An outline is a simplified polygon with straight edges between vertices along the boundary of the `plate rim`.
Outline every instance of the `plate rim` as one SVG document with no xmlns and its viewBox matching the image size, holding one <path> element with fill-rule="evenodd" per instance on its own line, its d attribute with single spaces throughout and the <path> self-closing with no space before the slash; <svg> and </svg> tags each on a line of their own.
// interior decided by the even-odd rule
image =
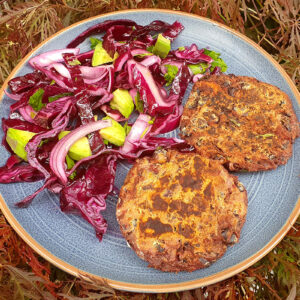
<svg viewBox="0 0 300 300">
<path fill-rule="evenodd" d="M 251 266 L 267 254 L 280 242 L 295 222 L 300 212 L 300 195 L 298 198 L 296 205 L 286 221 L 277 234 L 260 250 L 250 257 L 235 265 L 215 274 L 205 277 L 179 283 L 173 283 L 157 285 L 153 284 L 149 284 L 132 283 L 108 279 L 82 270 L 77 268 L 57 257 L 47 250 L 32 237 L 21 225 L 14 216 L 0 193 L 0 208 L 3 214 L 9 223 L 21 238 L 33 249 L 40 255 L 57 267 L 74 276 L 90 281 L 96 280 L 110 285 L 112 288 L 134 292 L 154 292 L 158 293 L 167 292 L 174 292 L 197 288 L 202 286 L 206 286 L 229 278 Z M 198 19 L 222 28 L 246 42 L 256 49 L 276 67 L 287 83 L 300 106 L 300 94 L 297 88 L 287 73 L 274 58 L 256 43 L 243 34 L 225 25 L 211 19 L 193 14 L 180 11 L 176 11 L 165 9 L 149 9 L 130 9 L 117 11 L 94 16 L 75 23 L 57 32 L 46 39 L 29 52 L 15 67 L 3 84 L 0 90 L 0 101 L 2 101 L 4 94 L 4 90 L 8 87 L 8 82 L 17 72 L 31 55 L 50 40 L 74 27 L 90 21 L 106 17 L 129 13 L 152 12 L 158 12 Z"/>
</svg>

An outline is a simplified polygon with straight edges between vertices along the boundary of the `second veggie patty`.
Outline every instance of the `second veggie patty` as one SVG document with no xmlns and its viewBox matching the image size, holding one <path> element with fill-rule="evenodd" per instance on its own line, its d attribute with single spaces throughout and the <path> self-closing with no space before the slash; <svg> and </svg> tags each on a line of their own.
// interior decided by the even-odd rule
<svg viewBox="0 0 300 300">
<path fill-rule="evenodd" d="M 278 88 L 250 77 L 230 75 L 213 75 L 195 83 L 194 87 L 186 104 L 180 123 L 181 137 L 196 148 L 198 153 L 211 159 L 219 161 L 233 171 L 240 170 L 256 171 L 274 169 L 279 165 L 285 164 L 292 154 L 292 145 L 294 141 L 300 134 L 299 123 L 293 109 L 291 101 L 287 95 Z"/>
</svg>

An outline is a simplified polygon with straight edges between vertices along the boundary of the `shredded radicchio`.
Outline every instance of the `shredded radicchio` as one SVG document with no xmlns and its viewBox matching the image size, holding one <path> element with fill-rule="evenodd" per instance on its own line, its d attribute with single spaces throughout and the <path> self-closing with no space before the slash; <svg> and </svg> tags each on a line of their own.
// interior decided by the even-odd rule
<svg viewBox="0 0 300 300">
<path fill-rule="evenodd" d="M 211 67 L 213 59 L 194 44 L 173 50 L 162 58 L 155 54 L 154 49 L 160 34 L 172 43 L 185 27 L 176 20 L 172 25 L 158 19 L 143 27 L 130 20 L 108 20 L 89 28 L 69 43 L 65 49 L 59 49 L 40 54 L 30 59 L 29 64 L 34 68 L 31 73 L 11 79 L 8 83 L 9 90 L 5 91 L 6 95 L 14 101 L 10 108 L 10 117 L 2 120 L 2 128 L 4 132 L 2 143 L 11 154 L 5 165 L 0 168 L 0 183 L 28 182 L 44 179 L 44 184 L 35 192 L 16 204 L 19 208 L 28 206 L 37 194 L 45 189 L 59 194 L 62 212 L 79 214 L 95 228 L 97 237 L 101 240 L 108 225 L 101 213 L 106 207 L 106 198 L 114 189 L 114 183 L 117 161 L 120 159 L 132 162 L 139 157 L 152 154 L 159 147 L 174 147 L 182 151 L 192 151 L 183 140 L 158 136 L 171 131 L 177 128 L 183 111 L 182 100 L 190 82 L 195 81 L 210 73 L 218 74 L 222 71 L 217 64 Z M 24 146 L 28 162 L 24 161 L 15 154 L 6 141 L 8 128 L 17 129 L 36 133 Z M 88 37 L 94 35 L 98 38 L 103 35 L 102 47 L 112 59 L 113 62 L 92 66 L 93 57 L 97 51 L 92 50 L 80 53 L 78 45 Z M 127 118 L 109 102 L 114 100 L 114 92 L 118 89 L 128 90 L 135 107 L 131 116 Z M 122 125 L 127 135 L 122 146 L 112 145 L 102 138 L 99 130 L 113 126 L 112 121 Z M 87 137 L 91 155 L 74 162 L 68 155 L 68 151 L 73 144 L 83 137 Z M 190 70 L 189 64 L 207 63 L 205 74 L 195 74 Z M 71 132 L 61 139 L 59 133 L 67 130 Z M 99 120 L 104 114 L 113 120 Z"/>
<path fill-rule="evenodd" d="M 106 204 L 105 200 L 107 196 L 113 189 L 116 167 L 116 156 L 107 154 L 99 157 L 92 161 L 89 161 L 81 173 L 79 169 L 76 171 L 81 174 L 77 180 L 72 182 L 64 187 L 61 192 L 60 203 L 62 211 L 69 213 L 80 213 L 84 219 L 85 219 L 95 228 L 96 234 L 100 241 L 107 228 L 107 222 L 100 213 L 106 208 Z"/>
<path fill-rule="evenodd" d="M 0 181 L 1 183 L 22 182 L 32 182 L 40 180 L 44 178 L 44 177 L 38 170 L 31 166 L 32 165 L 21 163 L 23 162 L 14 155 L 12 155 L 7 161 L 7 162 L 4 166 L 0 167 Z M 11 160 L 15 160 L 14 164 Z"/>
</svg>

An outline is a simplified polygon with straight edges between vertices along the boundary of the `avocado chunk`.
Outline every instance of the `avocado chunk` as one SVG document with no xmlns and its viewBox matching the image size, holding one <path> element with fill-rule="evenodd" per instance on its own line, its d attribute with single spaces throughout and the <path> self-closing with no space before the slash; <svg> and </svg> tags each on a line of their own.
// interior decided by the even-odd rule
<svg viewBox="0 0 300 300">
<path fill-rule="evenodd" d="M 101 120 L 111 120 L 112 124 L 112 126 L 101 129 L 100 132 L 101 137 L 111 143 L 117 146 L 122 146 L 124 143 L 126 136 L 126 132 L 123 126 L 122 126 L 117 122 L 109 117 L 105 117 Z"/>
<path fill-rule="evenodd" d="M 27 151 L 26 153 L 25 147 L 32 137 L 36 135 L 36 133 L 31 132 L 12 128 L 8 128 L 7 133 L 6 140 L 8 144 L 11 148 L 15 154 L 26 161 L 27 161 Z"/>
<path fill-rule="evenodd" d="M 152 49 L 153 54 L 157 55 L 162 58 L 166 58 L 171 48 L 171 41 L 163 36 L 162 34 L 159 34 L 155 44 L 153 50 Z"/>
<path fill-rule="evenodd" d="M 116 89 L 113 93 L 113 98 L 110 102 L 110 105 L 112 109 L 116 109 L 117 110 L 126 118 L 128 118 L 131 114 L 134 109 L 134 105 L 133 100 L 130 94 L 127 90 L 121 89 Z"/>
<path fill-rule="evenodd" d="M 94 52 L 92 59 L 92 66 L 98 66 L 107 63 L 113 62 L 118 56 L 117 52 L 115 52 L 114 57 L 113 59 L 102 46 L 102 43 L 99 42 L 96 46 Z"/>
<path fill-rule="evenodd" d="M 90 147 L 89 142 L 87 137 L 83 137 L 75 142 L 70 148 L 68 153 L 69 157 L 73 159 L 73 160 L 77 160 L 77 161 L 92 155 L 92 153 Z M 58 135 L 59 139 L 61 139 L 65 136 L 71 132 L 69 131 L 63 131 Z"/>
</svg>

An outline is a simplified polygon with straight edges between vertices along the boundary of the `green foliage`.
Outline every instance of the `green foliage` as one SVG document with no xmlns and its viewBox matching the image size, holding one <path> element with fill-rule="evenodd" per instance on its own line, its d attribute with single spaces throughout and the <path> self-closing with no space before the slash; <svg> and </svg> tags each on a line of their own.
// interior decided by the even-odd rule
<svg viewBox="0 0 300 300">
<path fill-rule="evenodd" d="M 295 1 L 268 0 L 264 1 L 256 0 L 228 0 L 224 1 L 204 0 L 162 0 L 158 1 L 146 0 L 36 0 L 29 1 L 19 0 L 10 1 L 0 1 L 0 83 L 2 84 L 22 57 L 37 45 L 56 32 L 64 27 L 86 18 L 117 10 L 140 8 L 161 8 L 179 10 L 192 13 L 215 20 L 243 33 L 260 45 L 276 59 L 288 73 L 300 90 L 300 50 L 299 27 L 299 2 Z M 286 299 L 289 295 L 293 298 L 300 298 L 299 290 L 294 289 L 300 286 L 299 280 L 300 276 L 300 219 L 277 247 L 255 265 L 233 277 L 218 283 L 205 287 L 186 292 L 162 294 L 138 294 L 115 291 L 104 282 L 96 281 L 90 278 L 76 278 L 58 269 L 40 257 L 27 245 L 22 241 L 8 224 L 0 213 L 0 299 L 134 299 L 157 299 L 162 300 L 185 299 L 212 299 L 216 300 L 229 299 Z M 91 46 L 95 46 L 97 41 L 93 41 Z"/>
<path fill-rule="evenodd" d="M 135 97 L 135 105 L 138 112 L 143 113 L 144 111 L 144 103 L 140 97 L 139 91 L 137 91 L 137 93 Z"/>
<path fill-rule="evenodd" d="M 49 103 L 57 100 L 63 97 L 69 96 L 73 94 L 71 93 L 60 93 L 62 94 L 58 94 L 53 96 L 48 97 L 48 101 Z"/>
<path fill-rule="evenodd" d="M 81 64 L 79 60 L 78 59 L 74 59 L 74 60 L 67 63 L 71 66 L 81 65 L 79 64 Z"/>
<path fill-rule="evenodd" d="M 28 104 L 37 112 L 42 109 L 45 105 L 42 101 L 42 99 L 44 94 L 44 90 L 40 88 L 31 96 L 30 96 Z"/>
<path fill-rule="evenodd" d="M 102 41 L 96 38 L 92 37 L 90 38 L 91 46 L 90 45 L 91 49 L 95 49 L 95 47 L 99 44 L 103 45 L 102 44 Z"/>
<path fill-rule="evenodd" d="M 227 66 L 225 62 L 220 57 L 221 54 L 211 50 L 205 49 L 203 53 L 209 56 L 214 60 L 211 65 L 211 70 L 212 70 L 216 67 L 220 67 L 221 71 L 224 72 L 227 70 Z"/>
<path fill-rule="evenodd" d="M 166 86 L 168 86 L 172 83 L 178 72 L 178 67 L 174 65 L 165 65 L 165 66 L 167 70 L 167 71 L 164 76 L 164 78 L 166 82 Z"/>
<path fill-rule="evenodd" d="M 208 67 L 208 64 L 206 63 L 200 63 L 198 64 L 189 64 L 188 66 L 193 73 L 194 75 L 199 74 L 204 74 Z"/>
</svg>

